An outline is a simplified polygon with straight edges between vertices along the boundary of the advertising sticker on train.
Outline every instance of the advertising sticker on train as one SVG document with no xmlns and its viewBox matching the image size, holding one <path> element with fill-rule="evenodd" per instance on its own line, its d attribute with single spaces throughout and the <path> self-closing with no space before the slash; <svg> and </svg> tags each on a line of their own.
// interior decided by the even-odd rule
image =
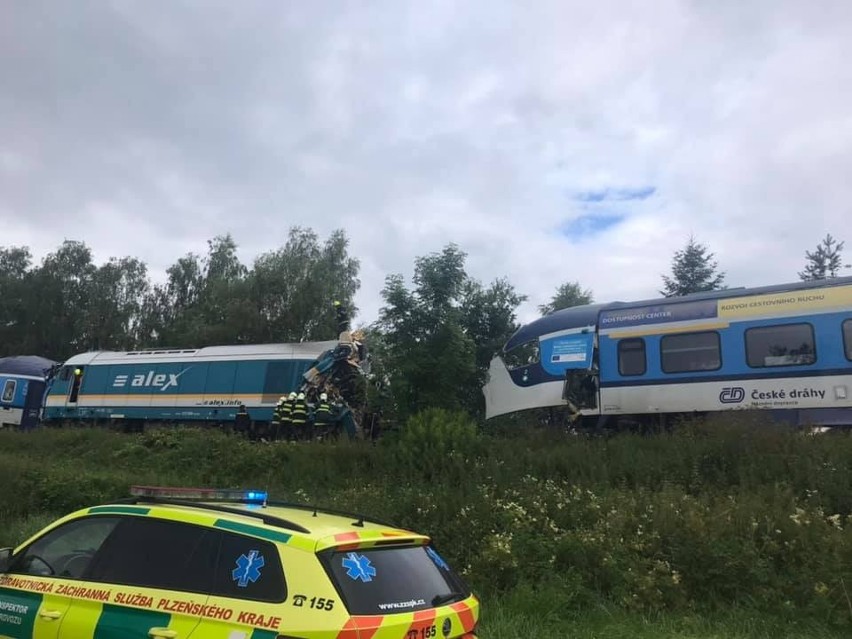
<svg viewBox="0 0 852 639">
<path fill-rule="evenodd" d="M 562 375 L 566 369 L 584 369 L 590 367 L 594 348 L 594 333 L 576 333 L 576 334 L 562 335 L 541 341 L 541 359 L 542 365 L 547 372 L 554 375 Z"/>
</svg>

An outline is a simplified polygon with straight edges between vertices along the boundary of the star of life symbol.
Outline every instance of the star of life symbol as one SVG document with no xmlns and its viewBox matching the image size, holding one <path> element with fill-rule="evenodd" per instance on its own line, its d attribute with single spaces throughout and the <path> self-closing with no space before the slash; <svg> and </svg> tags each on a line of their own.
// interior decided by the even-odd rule
<svg viewBox="0 0 852 639">
<path fill-rule="evenodd" d="M 347 574 L 351 579 L 356 580 L 360 579 L 364 582 L 370 582 L 377 574 L 376 570 L 372 565 L 370 561 L 366 556 L 351 552 L 342 561 L 343 567 L 347 569 Z"/>
<path fill-rule="evenodd" d="M 255 583 L 260 578 L 260 569 L 264 566 L 265 562 L 264 557 L 255 550 L 251 550 L 248 555 L 242 554 L 236 561 L 237 566 L 232 572 L 232 579 L 237 582 L 238 586 L 243 588 L 247 586 L 249 582 Z"/>
</svg>

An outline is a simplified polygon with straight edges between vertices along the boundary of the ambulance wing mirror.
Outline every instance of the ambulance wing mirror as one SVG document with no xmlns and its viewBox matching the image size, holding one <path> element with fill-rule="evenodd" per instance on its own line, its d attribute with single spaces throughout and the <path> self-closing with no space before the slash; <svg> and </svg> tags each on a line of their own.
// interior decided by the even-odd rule
<svg viewBox="0 0 852 639">
<path fill-rule="evenodd" d="M 2 548 L 0 551 L 0 573 L 5 573 L 8 569 L 11 563 L 11 561 L 13 550 L 12 548 Z"/>
</svg>

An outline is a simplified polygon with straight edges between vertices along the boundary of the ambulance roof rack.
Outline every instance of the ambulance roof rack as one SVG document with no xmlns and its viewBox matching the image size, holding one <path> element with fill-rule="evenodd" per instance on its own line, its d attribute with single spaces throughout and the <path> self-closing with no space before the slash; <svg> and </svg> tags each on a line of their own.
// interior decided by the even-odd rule
<svg viewBox="0 0 852 639">
<path fill-rule="evenodd" d="M 132 497 L 122 500 L 122 503 L 157 503 L 190 506 L 257 518 L 268 524 L 310 534 L 309 530 L 298 524 L 276 516 L 267 514 L 260 510 L 244 510 L 208 502 L 216 502 L 248 504 L 264 508 L 268 506 L 288 508 L 312 512 L 314 518 L 320 513 L 337 516 L 353 518 L 351 525 L 363 528 L 366 522 L 399 529 L 399 525 L 354 512 L 301 503 L 281 501 L 269 501 L 267 492 L 258 490 L 143 486 L 136 485 L 129 487 Z"/>
<path fill-rule="evenodd" d="M 315 518 L 318 513 L 346 517 L 350 517 L 358 520 L 351 523 L 354 526 L 363 527 L 365 522 L 369 522 L 392 528 L 400 528 L 398 525 L 358 513 L 306 504 L 282 501 L 269 501 L 268 505 L 277 507 L 281 507 L 312 511 Z"/>
<path fill-rule="evenodd" d="M 117 501 L 118 503 L 133 504 L 146 503 L 185 506 L 255 518 L 268 525 L 309 534 L 310 530 L 298 524 L 276 516 L 267 514 L 259 510 L 245 510 L 206 502 L 215 501 L 258 505 L 256 506 L 266 507 L 268 494 L 264 491 L 219 489 L 175 488 L 143 486 L 131 486 L 131 497 Z"/>
</svg>

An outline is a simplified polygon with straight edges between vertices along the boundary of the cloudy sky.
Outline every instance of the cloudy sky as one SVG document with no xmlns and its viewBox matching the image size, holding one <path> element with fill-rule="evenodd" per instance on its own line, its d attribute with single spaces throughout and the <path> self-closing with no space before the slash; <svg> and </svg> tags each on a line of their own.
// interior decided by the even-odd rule
<svg viewBox="0 0 852 639">
<path fill-rule="evenodd" d="M 207 238 L 230 231 L 244 261 L 283 244 L 290 225 L 310 226 L 323 237 L 336 227 L 345 229 L 361 265 L 360 320 L 375 320 L 386 273 L 411 274 L 414 258 L 455 242 L 468 253 L 468 272 L 485 282 L 504 276 L 530 298 L 520 315 L 528 320 L 561 282 L 577 279 L 601 301 L 655 296 L 672 256 L 692 234 L 714 251 L 730 286 L 770 284 L 796 280 L 805 255 L 828 231 L 852 245 L 852 4 L 847 0 L 682 0 L 378 1 L 84 1 L 2 0 L 0 9 L 0 245 L 28 245 L 38 259 L 67 238 L 86 241 L 99 261 L 130 254 L 146 260 L 155 279 L 182 253 L 205 251 Z"/>
</svg>

